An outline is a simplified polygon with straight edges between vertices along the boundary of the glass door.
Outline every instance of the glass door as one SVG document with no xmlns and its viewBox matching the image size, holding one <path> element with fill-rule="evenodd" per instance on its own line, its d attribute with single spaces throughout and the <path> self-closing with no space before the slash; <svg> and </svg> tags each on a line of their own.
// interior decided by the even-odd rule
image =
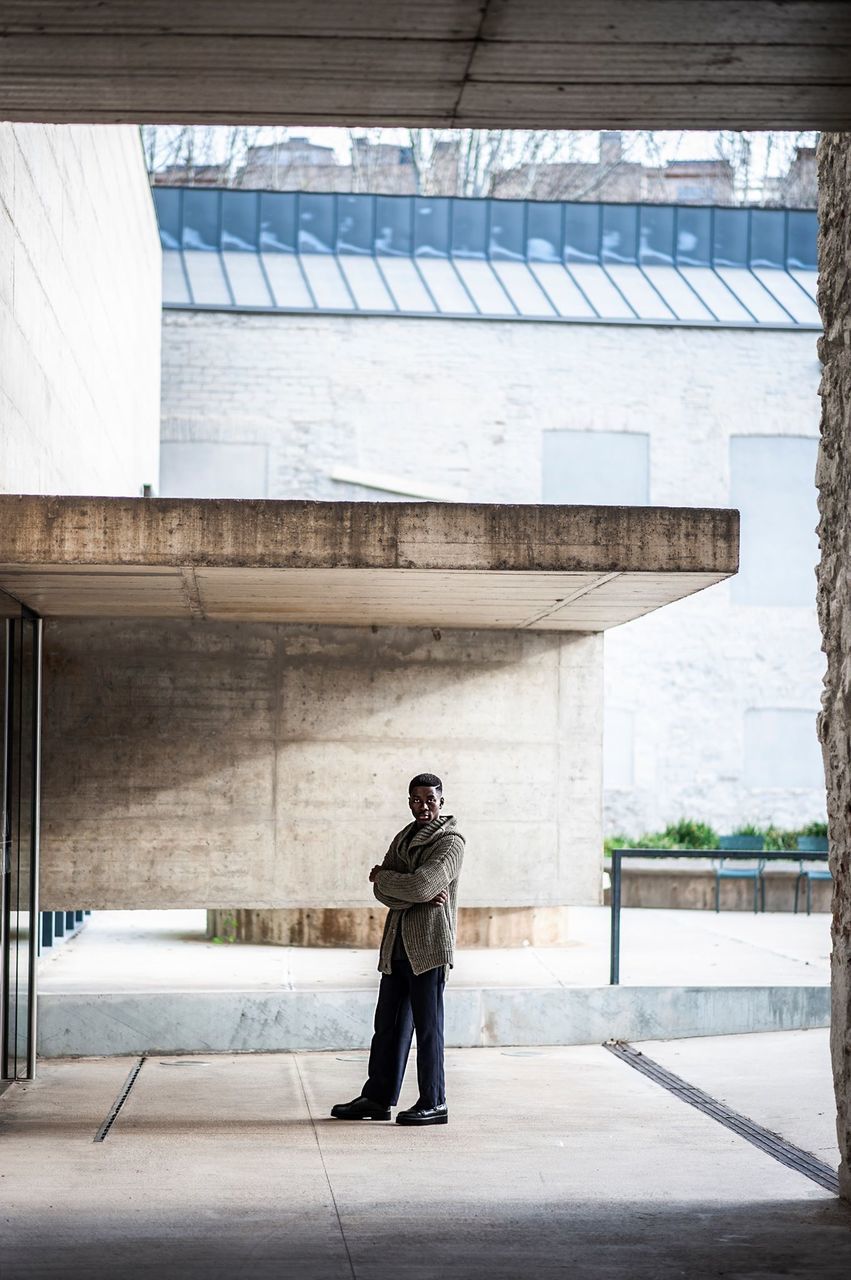
<svg viewBox="0 0 851 1280">
<path fill-rule="evenodd" d="M 9 1080 L 34 1077 L 36 1052 L 36 971 L 38 944 L 38 862 L 42 620 L 0 590 L 0 611 L 2 674 L 2 894 L 0 920 L 0 1079 Z"/>
</svg>

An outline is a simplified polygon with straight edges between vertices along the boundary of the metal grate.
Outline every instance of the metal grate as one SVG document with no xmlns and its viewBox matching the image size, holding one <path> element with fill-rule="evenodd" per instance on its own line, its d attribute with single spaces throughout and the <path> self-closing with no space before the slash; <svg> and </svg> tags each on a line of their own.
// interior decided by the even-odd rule
<svg viewBox="0 0 851 1280">
<path fill-rule="evenodd" d="M 129 1073 L 106 1118 L 93 1139 L 95 1143 L 103 1142 L 108 1135 L 124 1104 L 146 1060 L 143 1055 Z"/>
</svg>

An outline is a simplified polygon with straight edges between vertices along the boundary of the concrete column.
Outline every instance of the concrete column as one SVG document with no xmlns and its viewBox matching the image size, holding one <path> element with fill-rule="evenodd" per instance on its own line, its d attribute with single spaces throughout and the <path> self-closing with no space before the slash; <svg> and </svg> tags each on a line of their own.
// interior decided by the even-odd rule
<svg viewBox="0 0 851 1280">
<path fill-rule="evenodd" d="M 827 666 L 819 729 L 825 762 L 833 880 L 832 1032 L 831 1039 L 837 1107 L 837 1127 L 841 1153 L 840 1194 L 851 1200 L 851 869 L 848 862 L 851 845 L 851 595 L 848 575 L 851 562 L 851 202 L 851 134 L 823 134 L 819 150 L 820 222 L 820 267 L 819 302 L 824 328 L 819 351 L 823 365 L 821 439 L 817 479 L 819 490 L 821 558 L 818 574 L 818 606 Z"/>
</svg>

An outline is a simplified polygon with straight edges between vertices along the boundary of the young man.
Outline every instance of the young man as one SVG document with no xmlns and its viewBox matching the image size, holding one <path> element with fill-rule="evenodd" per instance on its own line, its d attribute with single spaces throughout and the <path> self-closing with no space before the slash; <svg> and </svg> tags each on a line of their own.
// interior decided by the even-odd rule
<svg viewBox="0 0 851 1280">
<path fill-rule="evenodd" d="M 416 1030 L 419 1097 L 414 1107 L 397 1113 L 396 1122 L 405 1125 L 447 1124 L 448 1120 L 444 1079 L 443 998 L 446 973 L 453 964 L 457 909 L 457 890 L 465 843 L 454 817 L 441 812 L 444 802 L 442 781 L 434 774 L 420 774 L 409 784 L 409 805 L 414 821 L 395 836 L 381 866 L 373 867 L 369 875 L 377 899 L 389 908 L 382 939 L 378 969 L 382 973 L 367 1078 L 360 1096 L 350 1102 L 333 1106 L 332 1117 L 353 1120 L 390 1120 L 390 1109 L 398 1100 L 413 1034 Z"/>
</svg>

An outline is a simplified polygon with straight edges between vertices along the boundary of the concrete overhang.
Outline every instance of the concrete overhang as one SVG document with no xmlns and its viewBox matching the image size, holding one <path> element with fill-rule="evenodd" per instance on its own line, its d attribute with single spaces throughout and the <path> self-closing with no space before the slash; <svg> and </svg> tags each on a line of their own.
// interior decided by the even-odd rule
<svg viewBox="0 0 851 1280">
<path fill-rule="evenodd" d="M 320 5 L 297 0 L 244 0 L 238 5 L 215 0 L 0 0 L 0 119 L 31 121 L 297 123 L 549 129 L 633 128 L 844 129 L 851 127 L 851 7 L 836 0 L 597 0 L 371 0 L 326 0 Z"/>
<path fill-rule="evenodd" d="M 54 497 L 0 495 L 0 588 L 44 617 L 145 617 L 455 628 L 529 628 L 537 630 L 603 631 L 728 578 L 737 571 L 739 516 L 734 510 L 683 508 Z"/>
</svg>

